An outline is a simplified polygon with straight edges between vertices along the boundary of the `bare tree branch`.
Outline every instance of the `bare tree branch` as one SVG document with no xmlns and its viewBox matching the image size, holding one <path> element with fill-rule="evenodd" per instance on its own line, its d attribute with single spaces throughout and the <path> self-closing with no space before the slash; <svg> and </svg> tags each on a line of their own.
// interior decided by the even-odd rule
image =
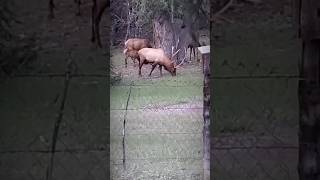
<svg viewBox="0 0 320 180">
<path fill-rule="evenodd" d="M 229 8 L 233 5 L 233 1 L 235 0 L 229 0 L 229 1 L 224 7 L 214 14 L 212 15 L 211 20 L 212 21 L 214 21 L 216 19 Z"/>
</svg>

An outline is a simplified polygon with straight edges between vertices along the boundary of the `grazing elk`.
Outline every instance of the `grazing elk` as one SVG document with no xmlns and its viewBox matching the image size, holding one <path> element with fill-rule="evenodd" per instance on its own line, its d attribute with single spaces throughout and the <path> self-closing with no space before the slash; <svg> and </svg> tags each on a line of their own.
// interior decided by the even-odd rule
<svg viewBox="0 0 320 180">
<path fill-rule="evenodd" d="M 135 63 L 136 63 L 135 59 L 137 59 L 139 63 L 140 66 L 140 61 L 138 53 L 138 51 L 134 50 L 129 50 L 126 48 L 123 52 L 123 53 L 125 56 L 125 67 L 127 67 L 127 58 L 130 57 L 131 57 L 131 58 L 134 63 L 134 64 L 134 68 L 136 64 Z"/>
<path fill-rule="evenodd" d="M 156 66 L 159 65 L 160 74 L 162 77 L 162 65 L 172 76 L 176 76 L 176 70 L 184 60 L 178 65 L 174 65 L 176 64 L 170 60 L 166 55 L 163 49 L 159 48 L 144 48 L 138 51 L 138 52 L 140 60 L 139 71 L 139 75 L 142 76 L 141 73 L 141 69 L 144 63 L 145 64 L 152 64 L 152 68 L 149 74 L 150 77 L 152 73 Z M 179 50 L 173 54 L 172 55 L 171 60 L 179 51 Z"/>
<path fill-rule="evenodd" d="M 123 52 L 125 55 L 125 64 L 127 68 L 127 58 L 130 57 L 133 61 L 135 65 L 135 60 L 133 59 L 137 59 L 139 63 L 139 67 L 140 65 L 140 61 L 138 53 L 139 50 L 143 48 L 150 48 L 152 47 L 150 41 L 146 39 L 136 38 L 130 38 L 132 39 L 128 39 L 125 43 L 125 50 Z"/>
</svg>

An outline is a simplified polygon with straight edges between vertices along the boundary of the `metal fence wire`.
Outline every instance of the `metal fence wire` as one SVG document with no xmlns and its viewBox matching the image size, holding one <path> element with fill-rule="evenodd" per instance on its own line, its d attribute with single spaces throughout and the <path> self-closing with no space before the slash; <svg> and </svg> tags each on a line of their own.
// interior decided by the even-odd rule
<svg viewBox="0 0 320 180">
<path fill-rule="evenodd" d="M 286 180 L 298 179 L 297 163 L 298 161 L 298 96 L 297 91 L 299 76 L 295 74 L 284 74 L 274 73 L 265 75 L 261 73 L 246 75 L 240 74 L 235 70 L 233 75 L 212 75 L 213 87 L 213 106 L 214 110 L 213 114 L 212 131 L 213 135 L 211 140 L 212 144 L 211 159 L 212 165 L 211 175 L 214 179 L 225 180 L 233 179 L 254 180 Z M 256 72 L 262 71 L 257 68 Z M 216 66 L 219 63 L 215 62 Z"/>
<path fill-rule="evenodd" d="M 235 2 L 226 10 L 211 25 L 211 45 L 215 51 L 211 54 L 212 68 L 212 73 L 211 77 L 213 86 L 212 102 L 213 108 L 211 128 L 212 135 L 211 144 L 212 149 L 211 154 L 211 175 L 214 179 L 223 180 L 235 179 L 240 180 L 298 180 L 298 145 L 299 115 L 298 88 L 299 75 L 302 47 L 297 35 L 294 16 L 295 11 L 292 6 L 292 1 L 288 0 L 280 1 L 266 0 L 264 1 L 250 1 L 250 3 Z M 211 1 L 220 4 L 226 1 Z"/>
<path fill-rule="evenodd" d="M 107 74 L 75 74 L 72 70 L 69 62 L 65 73 L 55 73 L 57 74 L 44 73 L 16 74 L 11 77 L 2 80 L 1 85 L 1 133 L 0 140 L 1 144 L 0 153 L 0 179 L 12 180 L 17 179 L 35 180 L 42 179 L 50 180 L 65 179 L 93 179 L 109 179 L 109 147 L 108 96 L 108 90 L 106 82 Z"/>
</svg>

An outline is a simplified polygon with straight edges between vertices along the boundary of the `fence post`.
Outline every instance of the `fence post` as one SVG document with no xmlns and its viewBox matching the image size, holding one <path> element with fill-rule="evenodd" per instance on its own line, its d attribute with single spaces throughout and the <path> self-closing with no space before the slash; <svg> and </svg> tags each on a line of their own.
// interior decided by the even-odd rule
<svg viewBox="0 0 320 180">
<path fill-rule="evenodd" d="M 299 123 L 300 127 L 299 134 L 299 163 L 298 167 L 299 177 L 302 180 L 316 180 L 320 178 L 320 138 L 319 134 L 320 126 L 320 84 L 320 61 L 319 63 L 320 55 L 320 0 L 296 0 L 296 12 L 299 19 L 298 23 L 303 46 L 302 53 L 302 61 L 300 65 L 300 74 L 301 78 L 299 82 L 299 100 L 300 112 Z"/>
<path fill-rule="evenodd" d="M 209 85 L 210 75 L 210 46 L 201 46 L 203 47 L 198 47 L 199 52 L 201 53 L 202 59 L 204 77 L 203 94 L 204 98 L 203 99 L 203 116 L 204 120 L 203 133 L 203 142 L 204 146 L 203 159 L 204 176 L 204 180 L 210 180 L 210 89 Z"/>
</svg>

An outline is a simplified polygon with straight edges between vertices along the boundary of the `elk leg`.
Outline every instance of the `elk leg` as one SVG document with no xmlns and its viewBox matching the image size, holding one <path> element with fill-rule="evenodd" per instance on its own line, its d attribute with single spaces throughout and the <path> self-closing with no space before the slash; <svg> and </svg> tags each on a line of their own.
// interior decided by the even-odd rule
<svg viewBox="0 0 320 180">
<path fill-rule="evenodd" d="M 162 65 L 159 65 L 160 75 L 161 77 L 162 75 Z"/>
<path fill-rule="evenodd" d="M 193 48 L 194 60 L 196 59 L 196 52 L 195 48 Z"/>
<path fill-rule="evenodd" d="M 49 13 L 48 18 L 53 19 L 54 17 L 54 11 L 55 5 L 53 0 L 49 0 Z"/>
<path fill-rule="evenodd" d="M 127 55 L 125 58 L 125 66 L 127 69 Z"/>
<path fill-rule="evenodd" d="M 107 4 L 103 4 L 101 8 L 100 7 L 99 11 L 97 15 L 97 18 L 95 22 L 95 26 L 97 41 L 98 41 L 98 45 L 101 49 L 102 46 L 100 38 L 100 31 L 99 27 L 102 15 L 104 11 L 107 7 Z"/>
<path fill-rule="evenodd" d="M 99 24 L 100 22 L 98 18 L 96 19 L 95 20 L 95 35 L 97 39 L 98 46 L 101 48 L 102 46 L 100 38 Z"/>
<path fill-rule="evenodd" d="M 139 65 L 140 67 L 140 57 L 137 58 Z"/>
<path fill-rule="evenodd" d="M 76 15 L 79 16 L 81 15 L 80 9 L 81 1 L 82 0 L 75 0 L 78 6 L 78 11 Z"/>
<path fill-rule="evenodd" d="M 155 62 L 153 65 L 152 63 L 152 68 L 149 74 L 150 77 L 153 71 L 157 65 Z"/>
<path fill-rule="evenodd" d="M 139 76 L 143 76 L 141 74 L 141 69 L 144 63 L 144 61 L 143 59 L 141 63 L 140 61 L 139 68 Z"/>
<path fill-rule="evenodd" d="M 189 57 L 191 63 L 192 60 L 192 47 L 190 47 L 190 56 Z"/>
<path fill-rule="evenodd" d="M 95 25 L 94 27 L 95 23 L 96 7 L 96 0 L 93 0 L 92 13 L 92 18 L 91 16 L 92 25 L 91 23 L 92 27 L 92 34 L 91 41 L 94 42 L 95 42 Z"/>
<path fill-rule="evenodd" d="M 200 62 L 200 60 L 198 56 L 198 52 L 197 50 L 196 55 L 197 62 Z"/>
<path fill-rule="evenodd" d="M 133 58 L 131 57 L 132 60 L 134 64 L 134 67 L 136 67 L 136 63 L 135 58 Z"/>
</svg>

